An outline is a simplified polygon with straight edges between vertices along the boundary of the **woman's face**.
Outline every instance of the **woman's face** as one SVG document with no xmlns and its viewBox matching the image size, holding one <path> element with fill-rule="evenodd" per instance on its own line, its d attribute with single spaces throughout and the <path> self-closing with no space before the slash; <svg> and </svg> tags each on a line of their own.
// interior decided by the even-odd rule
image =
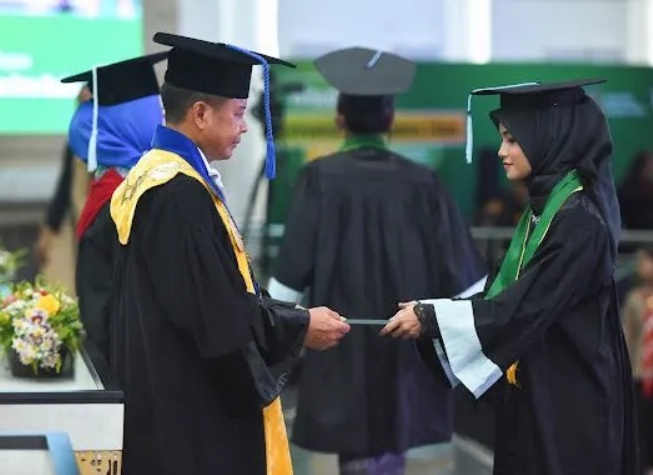
<svg viewBox="0 0 653 475">
<path fill-rule="evenodd" d="M 502 141 L 498 153 L 499 158 L 502 160 L 507 179 L 511 181 L 523 181 L 531 174 L 532 170 L 531 166 L 521 147 L 503 124 L 499 124 L 499 131 Z"/>
</svg>

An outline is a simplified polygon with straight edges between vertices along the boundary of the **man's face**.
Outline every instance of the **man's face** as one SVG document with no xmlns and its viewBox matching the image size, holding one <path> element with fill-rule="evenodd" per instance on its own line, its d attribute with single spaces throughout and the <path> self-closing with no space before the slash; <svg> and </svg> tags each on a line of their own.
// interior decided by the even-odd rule
<svg viewBox="0 0 653 475">
<path fill-rule="evenodd" d="M 207 103 L 204 112 L 198 125 L 200 130 L 200 142 L 202 150 L 210 161 L 230 159 L 235 148 L 240 142 L 242 134 L 247 132 L 246 113 L 247 99 L 226 99 L 215 103 Z"/>
</svg>

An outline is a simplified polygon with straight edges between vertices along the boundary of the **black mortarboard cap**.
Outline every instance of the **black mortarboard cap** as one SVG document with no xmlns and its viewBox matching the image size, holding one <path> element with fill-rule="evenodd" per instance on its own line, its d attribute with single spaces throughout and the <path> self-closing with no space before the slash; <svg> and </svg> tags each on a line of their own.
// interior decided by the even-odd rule
<svg viewBox="0 0 653 475">
<path fill-rule="evenodd" d="M 87 167 L 89 171 L 94 171 L 97 166 L 97 120 L 99 112 L 99 106 L 111 106 L 136 100 L 145 97 L 160 94 L 160 89 L 154 68 L 155 64 L 167 58 L 167 51 L 137 57 L 122 61 L 96 67 L 90 70 L 61 79 L 61 83 L 86 82 L 93 95 L 93 124 L 88 149 Z"/>
<path fill-rule="evenodd" d="M 604 83 L 605 79 L 586 79 L 580 80 L 543 84 L 538 83 L 479 89 L 473 91 L 471 95 L 500 95 L 500 107 L 503 109 L 513 109 L 526 110 L 542 108 L 561 105 L 568 105 L 575 104 L 585 96 L 583 87 L 596 84 Z"/>
<path fill-rule="evenodd" d="M 410 88 L 415 74 L 416 66 L 412 61 L 392 53 L 361 47 L 351 47 L 330 52 L 316 59 L 314 63 L 317 69 L 330 85 L 343 94 L 357 96 L 375 96 L 392 95 L 404 92 Z"/>
<path fill-rule="evenodd" d="M 173 86 L 201 93 L 236 99 L 246 99 L 249 94 L 252 68 L 255 64 L 263 66 L 264 74 L 264 96 L 266 147 L 266 176 L 271 180 L 276 174 L 275 148 L 272 127 L 272 120 L 270 108 L 270 65 L 277 64 L 289 67 L 296 67 L 291 63 L 229 44 L 218 43 L 167 33 L 157 32 L 152 39 L 157 43 L 172 47 L 168 61 L 168 66 L 165 76 L 165 82 Z"/>
<path fill-rule="evenodd" d="M 466 156 L 467 162 L 471 164 L 471 159 L 473 144 L 473 139 L 471 105 L 471 98 L 475 95 L 500 95 L 500 108 L 506 110 L 516 110 L 527 111 L 567 105 L 573 105 L 579 103 L 585 96 L 584 86 L 588 86 L 607 82 L 603 79 L 580 79 L 562 82 L 548 83 L 533 82 L 494 87 L 482 88 L 473 90 L 468 98 L 467 111 L 467 133 Z"/>
<path fill-rule="evenodd" d="M 99 106 L 109 106 L 127 102 L 151 95 L 159 94 L 159 84 L 153 66 L 157 63 L 167 58 L 169 52 L 159 52 L 97 67 L 96 83 L 94 86 L 93 69 L 62 79 L 62 83 L 87 82 L 89 88 L 97 97 Z"/>
<path fill-rule="evenodd" d="M 207 94 L 230 98 L 246 99 L 249 95 L 252 67 L 256 65 L 261 65 L 265 66 L 275 64 L 294 67 L 294 65 L 285 61 L 258 53 L 222 43 L 217 43 L 166 33 L 159 32 L 154 35 L 154 42 L 172 47 L 165 76 L 165 81 L 173 86 Z"/>
</svg>

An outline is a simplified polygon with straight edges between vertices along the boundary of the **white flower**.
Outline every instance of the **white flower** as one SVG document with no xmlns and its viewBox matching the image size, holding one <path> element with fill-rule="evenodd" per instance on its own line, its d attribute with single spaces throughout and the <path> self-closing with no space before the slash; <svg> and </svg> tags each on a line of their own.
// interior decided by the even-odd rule
<svg viewBox="0 0 653 475">
<path fill-rule="evenodd" d="M 47 320 L 47 313 L 39 309 L 34 309 L 24 313 L 20 318 L 15 318 L 13 322 L 14 331 L 16 335 L 12 341 L 12 348 L 15 350 L 23 364 L 29 365 L 37 361 L 42 368 L 54 368 L 61 362 L 60 350 L 62 342 L 57 334 Z"/>
</svg>

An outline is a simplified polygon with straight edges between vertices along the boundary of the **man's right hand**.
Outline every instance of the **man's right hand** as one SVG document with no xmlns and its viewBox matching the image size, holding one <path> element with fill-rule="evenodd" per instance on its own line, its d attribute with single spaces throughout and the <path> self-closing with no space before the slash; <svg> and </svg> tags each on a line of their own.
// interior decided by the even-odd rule
<svg viewBox="0 0 653 475">
<path fill-rule="evenodd" d="M 325 307 L 312 308 L 308 310 L 310 317 L 309 325 L 304 342 L 305 347 L 316 350 L 324 350 L 336 346 L 342 337 L 349 332 L 350 327 L 339 314 Z"/>
<path fill-rule="evenodd" d="M 33 252 L 38 268 L 42 270 L 43 267 L 48 264 L 50 254 L 54 238 L 56 233 L 47 226 L 43 226 L 40 231 L 39 237 L 34 246 Z"/>
</svg>

